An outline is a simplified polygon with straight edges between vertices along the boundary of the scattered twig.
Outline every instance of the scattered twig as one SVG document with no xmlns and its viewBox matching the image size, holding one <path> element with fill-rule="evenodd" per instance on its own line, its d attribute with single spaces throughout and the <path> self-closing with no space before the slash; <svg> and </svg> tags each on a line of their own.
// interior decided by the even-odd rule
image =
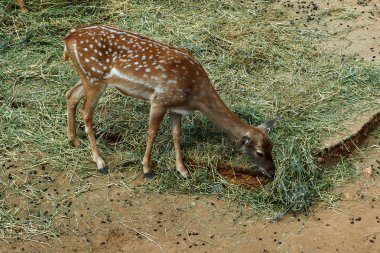
<svg viewBox="0 0 380 253">
<path fill-rule="evenodd" d="M 155 241 L 152 239 L 150 238 L 153 237 L 149 234 L 142 232 L 141 232 L 138 230 L 125 224 L 124 222 L 120 221 L 119 222 L 119 223 L 131 230 L 132 230 L 140 235 L 144 237 L 155 244 L 160 248 L 162 252 L 165 252 L 163 248 Z"/>
</svg>

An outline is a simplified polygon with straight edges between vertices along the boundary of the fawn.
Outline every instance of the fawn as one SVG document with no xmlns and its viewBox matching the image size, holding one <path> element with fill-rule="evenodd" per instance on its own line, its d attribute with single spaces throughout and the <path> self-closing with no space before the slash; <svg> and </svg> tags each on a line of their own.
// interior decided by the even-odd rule
<svg viewBox="0 0 380 253">
<path fill-rule="evenodd" d="M 64 60 L 70 59 L 76 71 L 79 75 L 80 81 L 66 93 L 68 114 L 68 137 L 74 146 L 79 145 L 79 140 L 76 135 L 76 108 L 83 96 L 85 100 L 80 112 L 84 120 L 92 151 L 92 157 L 100 171 L 104 174 L 108 173 L 105 163 L 97 147 L 93 127 L 93 115 L 99 99 L 107 86 L 113 87 L 126 95 L 150 101 L 149 129 L 146 150 L 143 160 L 143 170 L 145 178 L 153 178 L 150 165 L 152 146 L 162 120 L 168 111 L 170 117 L 176 157 L 176 168 L 183 177 L 188 177 L 189 173 L 183 162 L 180 142 L 181 120 L 182 116 L 197 110 L 201 112 L 233 140 L 239 142 L 243 152 L 253 159 L 259 166 L 260 171 L 269 178 L 273 178 L 275 174 L 275 167 L 272 156 L 272 143 L 267 134 L 268 130 L 276 124 L 276 120 L 271 120 L 256 127 L 251 127 L 244 122 L 228 108 L 217 93 L 201 64 L 195 60 L 188 51 L 147 38 L 137 34 L 121 30 L 112 26 L 99 25 L 78 28 L 71 31 L 65 38 Z"/>
</svg>

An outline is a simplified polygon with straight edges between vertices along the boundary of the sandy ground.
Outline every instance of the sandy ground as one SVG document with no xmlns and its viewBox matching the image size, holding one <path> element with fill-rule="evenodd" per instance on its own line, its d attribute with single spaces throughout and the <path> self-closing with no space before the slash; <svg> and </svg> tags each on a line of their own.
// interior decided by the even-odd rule
<svg viewBox="0 0 380 253">
<path fill-rule="evenodd" d="M 351 0 L 309 1 L 282 0 L 272 7 L 288 17 L 284 23 L 289 23 L 297 26 L 301 29 L 313 29 L 316 31 L 320 31 L 322 36 L 326 32 L 335 36 L 330 40 L 325 41 L 321 47 L 326 51 L 338 54 L 344 57 L 353 57 L 358 60 L 364 60 L 372 62 L 376 64 L 380 64 L 380 27 L 379 23 L 380 13 L 380 2 L 376 0 Z"/>
<path fill-rule="evenodd" d="M 380 252 L 380 244 L 377 239 L 380 235 L 380 177 L 366 176 L 337 190 L 341 195 L 341 200 L 333 207 L 317 207 L 309 214 L 287 215 L 277 223 L 257 217 L 247 208 L 228 205 L 214 196 L 205 197 L 162 194 L 144 194 L 136 197 L 122 185 L 120 179 L 124 174 L 114 174 L 109 177 L 92 177 L 88 180 L 66 173 L 58 172 L 49 174 L 54 180 L 50 184 L 45 181 L 46 190 L 44 198 L 28 212 L 32 215 L 41 216 L 56 215 L 55 223 L 60 232 L 58 237 L 52 237 L 48 234 L 35 237 L 31 240 L 12 241 L 1 246 L 1 252 Z M 372 168 L 376 171 L 380 171 L 379 149 L 368 154 L 365 161 L 358 161 L 358 167 L 366 163 L 366 168 Z M 16 184 L 29 180 L 34 180 L 44 171 L 39 171 L 14 180 Z M 12 169 L 12 173 L 20 175 L 21 168 Z M 23 206 L 16 197 L 12 202 Z M 72 197 L 79 191 L 83 192 L 77 197 Z M 81 183 L 83 188 L 77 188 Z"/>
<path fill-rule="evenodd" d="M 23 240 L 10 241 L 1 245 L 0 252 L 300 252 L 380 252 L 380 206 L 380 177 L 363 173 L 362 177 L 356 181 L 336 190 L 342 197 L 333 207 L 319 206 L 311 214 L 288 215 L 276 223 L 250 215 L 248 208 L 231 206 L 213 196 L 207 197 L 147 194 L 137 196 L 118 183 L 121 175 L 115 174 L 110 177 L 91 177 L 91 181 L 70 174 L 49 174 L 56 180 L 46 187 L 48 199 L 42 199 L 36 209 L 28 211 L 41 216 L 53 215 L 47 211 L 59 213 L 56 222 L 62 232 L 59 236 L 41 235 L 39 241 Z M 355 57 L 358 61 L 365 60 L 380 65 L 380 4 L 376 1 L 324 1 L 320 0 L 308 1 L 285 1 L 278 2 L 274 8 L 280 10 L 287 17 L 285 21 L 304 29 L 318 29 L 334 33 L 336 37 L 322 45 L 326 50 L 340 54 L 344 57 Z M 374 138 L 371 142 L 372 151 L 365 154 L 363 159 L 358 159 L 357 166 L 359 171 L 365 169 L 374 172 L 380 170 L 380 147 L 379 139 Z M 10 173 L 20 175 L 18 180 L 31 180 L 44 171 L 37 171 L 35 175 L 28 173 L 22 173 L 22 168 L 14 167 Z M 80 185 L 83 193 L 74 199 L 74 189 L 70 188 L 72 184 Z M 16 197 L 14 203 L 21 204 Z"/>
</svg>

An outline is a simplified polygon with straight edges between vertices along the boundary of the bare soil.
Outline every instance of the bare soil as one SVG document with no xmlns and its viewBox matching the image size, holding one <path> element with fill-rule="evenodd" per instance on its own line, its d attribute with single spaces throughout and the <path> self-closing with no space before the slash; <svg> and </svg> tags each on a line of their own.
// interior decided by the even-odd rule
<svg viewBox="0 0 380 253">
<path fill-rule="evenodd" d="M 337 206 L 331 207 L 320 206 L 315 208 L 311 214 L 287 215 L 277 223 L 255 216 L 248 208 L 229 205 L 215 196 L 204 197 L 184 195 L 150 194 L 135 196 L 118 183 L 125 173 L 114 174 L 109 177 L 93 176 L 87 179 L 79 178 L 74 174 L 59 172 L 50 172 L 48 176 L 54 180 L 42 182 L 46 190 L 39 202 L 32 205 L 20 203 L 20 199 L 15 196 L 7 195 L 14 203 L 21 207 L 20 215 L 55 216 L 55 224 L 59 229 L 58 237 L 47 234 L 42 234 L 31 239 L 23 238 L 3 244 L 1 252 L 380 252 L 380 244 L 377 239 L 380 235 L 380 181 L 378 177 L 370 176 L 362 178 L 337 190 L 342 196 Z M 21 173 L 24 169 L 11 167 L 8 171 L 15 177 L 14 183 L 22 186 L 25 181 L 38 181 L 39 175 L 47 175 L 39 168 L 36 174 Z M 365 161 L 359 161 L 357 165 L 373 168 L 373 174 L 380 172 L 379 149 L 368 156 Z M 136 184 L 148 183 L 138 177 Z M 83 193 L 74 197 L 79 192 Z"/>
<path fill-rule="evenodd" d="M 218 173 L 225 178 L 230 181 L 234 183 L 242 185 L 247 188 L 252 189 L 257 188 L 270 182 L 267 178 L 266 178 L 259 172 L 241 167 L 234 167 L 230 165 L 226 164 L 222 165 L 218 166 Z"/>
<path fill-rule="evenodd" d="M 44 234 L 31 238 L 21 237 L 17 240 L 5 241 L 1 246 L 1 252 L 364 252 L 380 252 L 380 179 L 377 175 L 380 169 L 380 148 L 379 137 L 372 136 L 369 144 L 371 151 L 364 154 L 359 151 L 357 165 L 358 171 L 364 171 L 362 177 L 356 181 L 336 190 L 342 197 L 334 206 L 318 206 L 309 214 L 287 215 L 277 223 L 254 216 L 248 207 L 238 207 L 229 205 L 215 196 L 202 197 L 161 194 L 149 194 L 137 195 L 125 185 L 120 185 L 125 173 L 117 172 L 108 176 L 93 175 L 86 178 L 81 177 L 70 171 L 55 172 L 46 164 L 38 165 L 32 169 L 10 161 L 6 165 L 6 173 L 0 175 L 3 179 L 8 177 L 10 184 L 18 186 L 24 198 L 11 191 L 3 191 L 3 196 L 12 203 L 20 207 L 18 215 L 31 215 L 43 218 L 54 216 L 55 225 L 60 230 L 59 236 Z M 285 0 L 274 5 L 274 9 L 280 10 L 288 23 L 309 29 L 318 29 L 336 34 L 336 36 L 323 45 L 326 50 L 340 54 L 344 57 L 353 57 L 380 65 L 380 13 L 378 1 L 337 0 L 329 1 L 318 0 L 304 1 Z M 219 173 L 235 180 L 242 179 L 249 187 L 261 185 L 259 178 L 247 183 L 247 175 L 232 172 L 231 168 L 224 166 Z M 27 185 L 41 189 L 41 196 L 29 196 Z M 150 183 L 137 177 L 134 184 Z"/>
</svg>

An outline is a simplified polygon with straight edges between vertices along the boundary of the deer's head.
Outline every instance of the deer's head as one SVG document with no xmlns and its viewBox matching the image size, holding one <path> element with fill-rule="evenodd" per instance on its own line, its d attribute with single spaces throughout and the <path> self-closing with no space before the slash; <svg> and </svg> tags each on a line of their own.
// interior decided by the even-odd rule
<svg viewBox="0 0 380 253">
<path fill-rule="evenodd" d="M 269 130 L 276 125 L 277 120 L 275 119 L 261 124 L 257 127 L 253 127 L 241 138 L 240 143 L 242 151 L 251 158 L 259 166 L 259 170 L 266 176 L 271 179 L 274 179 L 275 173 L 276 167 L 275 167 L 272 155 L 272 149 L 273 145 L 268 135 Z"/>
</svg>

